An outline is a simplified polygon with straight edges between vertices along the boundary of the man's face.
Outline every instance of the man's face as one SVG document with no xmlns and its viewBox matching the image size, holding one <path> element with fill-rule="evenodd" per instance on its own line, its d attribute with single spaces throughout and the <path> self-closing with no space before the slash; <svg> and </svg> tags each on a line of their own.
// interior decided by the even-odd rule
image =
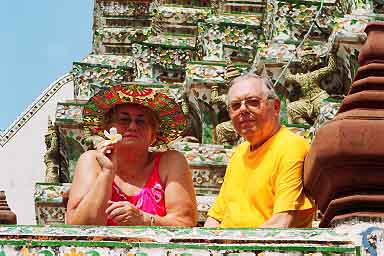
<svg viewBox="0 0 384 256">
<path fill-rule="evenodd" d="M 264 88 L 263 81 L 255 78 L 251 78 L 249 79 L 242 80 L 233 84 L 228 93 L 229 103 L 228 107 L 231 120 L 236 131 L 248 141 L 252 144 L 256 144 L 270 137 L 273 130 L 279 117 L 280 104 L 278 100 L 272 99 L 268 99 Z"/>
</svg>

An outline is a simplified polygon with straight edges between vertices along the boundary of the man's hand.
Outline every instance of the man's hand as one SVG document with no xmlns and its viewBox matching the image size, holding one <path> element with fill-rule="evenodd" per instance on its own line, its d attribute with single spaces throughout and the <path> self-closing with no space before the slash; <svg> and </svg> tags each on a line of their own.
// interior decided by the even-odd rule
<svg viewBox="0 0 384 256">
<path fill-rule="evenodd" d="M 287 212 L 276 213 L 272 215 L 272 217 L 261 225 L 260 228 L 288 228 L 293 227 L 297 217 L 300 217 L 298 213 L 300 211 L 285 211 Z"/>
<path fill-rule="evenodd" d="M 220 222 L 215 219 L 211 217 L 208 217 L 204 224 L 204 227 L 211 228 L 215 228 L 220 226 Z"/>
<path fill-rule="evenodd" d="M 110 201 L 107 203 L 111 205 L 106 209 L 106 213 L 110 219 L 111 219 L 116 223 L 121 226 L 144 225 L 145 225 L 146 216 L 143 212 L 130 203 L 126 201 L 122 201 L 116 202 Z"/>
</svg>

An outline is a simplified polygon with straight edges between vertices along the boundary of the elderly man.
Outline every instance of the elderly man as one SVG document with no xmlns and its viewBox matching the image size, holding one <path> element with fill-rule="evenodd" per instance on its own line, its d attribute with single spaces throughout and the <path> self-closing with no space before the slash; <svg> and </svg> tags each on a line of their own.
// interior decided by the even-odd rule
<svg viewBox="0 0 384 256">
<path fill-rule="evenodd" d="M 209 211 L 205 227 L 310 227 L 313 218 L 314 208 L 313 202 L 303 193 L 302 168 L 304 158 L 308 150 L 309 146 L 306 140 L 290 132 L 287 128 L 280 125 L 279 120 L 280 102 L 274 91 L 270 80 L 253 74 L 247 74 L 234 79 L 228 92 L 228 102 L 229 114 L 235 130 L 247 140 L 238 146 L 229 163 L 221 190 L 213 206 Z"/>
</svg>

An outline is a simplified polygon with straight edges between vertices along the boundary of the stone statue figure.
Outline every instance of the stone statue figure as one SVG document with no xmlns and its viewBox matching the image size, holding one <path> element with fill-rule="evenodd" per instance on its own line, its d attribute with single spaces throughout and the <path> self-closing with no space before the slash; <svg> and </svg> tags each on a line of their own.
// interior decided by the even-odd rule
<svg viewBox="0 0 384 256">
<path fill-rule="evenodd" d="M 45 136 L 46 152 L 44 156 L 44 162 L 46 166 L 46 171 L 45 182 L 52 183 L 66 182 L 70 182 L 69 179 L 68 166 L 67 161 L 63 155 L 63 151 L 60 148 L 60 143 L 57 129 L 52 123 L 52 122 L 49 118 L 48 123 L 48 131 Z"/>
<path fill-rule="evenodd" d="M 180 137 L 169 143 L 169 146 L 175 145 L 180 142 L 188 142 L 201 143 L 201 139 L 202 131 L 201 122 L 197 111 L 192 105 L 191 106 L 189 101 L 188 96 L 185 92 L 182 96 L 180 104 L 181 104 L 181 108 L 183 113 L 186 117 L 186 126 L 183 132 Z"/>
<path fill-rule="evenodd" d="M 290 123 L 301 124 L 308 123 L 312 125 L 318 116 L 322 100 L 328 98 L 329 96 L 326 91 L 321 88 L 320 85 L 321 80 L 329 75 L 336 70 L 336 58 L 334 54 L 331 54 L 327 66 L 316 70 L 312 70 L 317 64 L 316 57 L 317 59 L 317 54 L 312 50 L 305 50 L 302 58 L 301 65 L 308 72 L 304 73 L 291 74 L 289 69 L 285 77 L 287 82 L 294 82 L 299 85 L 303 95 L 301 99 L 288 103 L 287 110 L 288 118 Z"/>
<path fill-rule="evenodd" d="M 238 135 L 233 126 L 231 120 L 229 120 L 224 122 L 220 123 L 216 126 L 216 144 L 222 144 L 237 145 L 241 137 Z M 227 93 L 219 95 L 219 85 L 215 85 L 211 87 L 211 103 L 214 105 L 223 104 L 227 107 L 228 102 Z M 230 82 L 236 77 L 240 76 L 239 70 L 232 64 L 230 60 L 227 60 L 226 67 L 224 75 L 225 84 L 228 88 Z"/>
<path fill-rule="evenodd" d="M 46 173 L 45 182 L 53 183 L 57 183 L 59 182 L 59 178 L 60 164 L 58 154 L 59 156 L 59 140 L 56 129 L 55 128 L 52 124 L 51 120 L 49 118 L 48 123 L 48 131 L 46 135 L 45 136 L 46 152 L 44 156 L 44 162 L 46 166 Z"/>
</svg>

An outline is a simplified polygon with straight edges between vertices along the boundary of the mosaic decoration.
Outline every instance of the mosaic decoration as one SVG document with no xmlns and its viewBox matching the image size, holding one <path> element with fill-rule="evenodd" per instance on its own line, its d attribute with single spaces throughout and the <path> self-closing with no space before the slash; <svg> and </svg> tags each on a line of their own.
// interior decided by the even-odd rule
<svg viewBox="0 0 384 256">
<path fill-rule="evenodd" d="M 55 203 L 62 204 L 64 203 L 63 199 L 63 195 L 68 192 L 71 184 L 67 183 L 56 184 L 42 183 L 37 183 L 35 187 L 35 202 L 40 203 Z"/>
<path fill-rule="evenodd" d="M 224 45 L 235 47 L 239 50 L 242 48 L 247 49 L 255 48 L 256 44 L 259 39 L 260 31 L 259 32 L 260 22 L 259 17 L 242 15 L 238 16 L 225 15 L 227 16 L 219 17 L 215 16 L 208 18 L 206 23 L 201 23 L 199 28 L 200 36 L 200 40 L 203 44 L 204 60 L 223 60 L 224 57 L 229 57 L 224 55 Z M 252 55 L 247 57 L 252 58 Z"/>
<path fill-rule="evenodd" d="M 277 6 L 277 18 L 275 18 L 276 34 L 285 34 L 289 39 L 298 40 L 302 39 L 309 29 L 319 8 L 319 5 L 310 4 L 309 2 L 278 1 Z M 348 1 L 325 1 L 325 5 L 323 7 L 316 23 L 317 25 L 312 31 L 310 35 L 311 39 L 327 40 L 332 31 L 334 23 L 334 17 L 343 16 L 343 14 L 347 13 L 352 3 L 348 3 Z"/>
<path fill-rule="evenodd" d="M 126 56 L 109 56 L 95 55 L 91 54 L 84 58 L 82 62 L 83 63 L 96 66 L 98 65 L 103 66 L 107 66 L 111 68 L 127 68 L 125 67 L 133 68 L 134 66 L 134 61 L 132 57 Z"/>
<path fill-rule="evenodd" d="M 213 81 L 219 83 L 223 83 L 224 81 L 223 75 L 225 70 L 225 67 L 220 65 L 221 66 L 215 66 L 212 62 L 212 65 L 190 64 L 187 65 L 186 70 L 186 75 L 187 79 L 191 81 L 195 80 L 200 81 Z"/>
<path fill-rule="evenodd" d="M 69 189 L 71 184 L 67 183 L 59 184 L 37 183 L 35 187 L 35 205 L 36 219 L 37 223 L 44 224 L 61 224 L 65 222 L 66 203 L 64 198 L 68 198 Z"/>
<path fill-rule="evenodd" d="M 122 227 L 68 226 L 4 226 L 0 227 L 0 255 L 6 256 L 15 255 L 57 255 L 66 256 L 95 255 L 127 255 L 131 256 L 158 255 L 162 256 L 177 255 L 183 255 L 246 256 L 269 255 L 301 255 L 305 256 L 332 255 L 349 256 L 360 255 L 361 247 L 353 244 L 346 233 L 338 233 L 329 229 L 302 229 L 298 230 L 292 229 L 223 229 L 183 228 L 139 227 Z"/>
<path fill-rule="evenodd" d="M 338 100 L 334 99 L 327 99 L 329 100 L 325 100 L 320 108 L 320 113 L 317 119 L 314 124 L 311 128 L 309 137 L 314 138 L 314 137 L 319 129 L 326 121 L 332 120 L 338 111 L 341 104 L 341 99 Z"/>
<path fill-rule="evenodd" d="M 271 60 L 275 62 L 283 61 L 287 61 L 293 58 L 295 58 L 296 49 L 296 45 L 294 44 L 272 44 L 260 43 L 258 46 L 258 57 L 267 60 Z"/>
<path fill-rule="evenodd" d="M 151 50 L 149 46 L 139 44 L 135 44 L 134 46 L 133 44 L 133 56 L 135 60 L 136 66 L 136 73 L 137 73 L 135 81 L 145 81 L 149 82 L 154 80 L 153 77 L 153 70 L 151 62 Z"/>
<path fill-rule="evenodd" d="M 151 18 L 152 6 L 151 1 L 119 1 L 96 1 L 94 10 L 95 14 L 94 20 L 93 47 L 93 53 L 96 54 L 121 55 L 127 55 L 132 56 L 133 49 L 132 47 L 132 43 L 146 40 L 150 34 L 151 30 L 150 26 L 151 22 Z"/>
<path fill-rule="evenodd" d="M 194 8 L 176 7 L 172 6 L 160 6 L 157 11 L 157 17 L 155 15 L 155 19 L 157 18 L 161 20 L 168 23 L 179 24 L 196 24 L 200 21 L 202 21 L 206 19 L 210 13 L 210 9 L 206 8 L 198 8 L 200 9 Z"/>
<path fill-rule="evenodd" d="M 64 122 L 81 123 L 82 121 L 82 114 L 83 106 L 82 104 L 74 103 L 58 103 L 56 110 L 56 122 Z"/>
<path fill-rule="evenodd" d="M 152 53 L 153 63 L 157 65 L 160 65 L 166 67 L 173 68 L 182 67 L 186 66 L 187 62 L 188 62 L 193 59 L 194 52 L 189 46 L 185 46 L 186 49 L 177 49 L 157 48 L 153 48 Z"/>
<path fill-rule="evenodd" d="M 371 20 L 369 16 L 365 15 L 367 14 L 363 12 L 359 13 L 355 14 L 357 15 L 345 15 L 344 17 L 340 17 L 335 19 L 335 25 L 334 32 L 335 32 L 337 36 L 350 37 L 362 36 L 360 35 L 365 32 L 364 31 L 364 30 L 368 22 Z"/>
<path fill-rule="evenodd" d="M 104 1 L 106 2 L 101 2 L 100 6 L 102 13 L 103 16 L 115 16 L 119 17 L 119 16 L 123 17 L 130 16 L 140 16 L 145 15 L 149 13 L 149 4 L 144 2 L 126 2 L 122 3 L 121 1 Z"/>
<path fill-rule="evenodd" d="M 209 164 L 216 165 L 226 165 L 233 151 L 232 149 L 227 149 L 222 145 L 203 145 L 196 143 L 177 143 L 174 148 L 184 154 L 190 164 L 195 165 L 205 165 Z"/>
<path fill-rule="evenodd" d="M 330 229 L 213 229 L 191 228 L 141 227 L 118 227 L 96 226 L 65 226 L 61 225 L 55 226 L 0 226 L 0 235 L 2 238 L 15 239 L 33 235 L 36 239 L 43 238 L 42 240 L 53 240 L 62 236 L 61 240 L 67 240 L 66 237 L 71 239 L 75 238 L 79 241 L 83 240 L 88 241 L 96 238 L 100 241 L 108 241 L 119 240 L 135 242 L 175 243 L 185 241 L 185 242 L 210 241 L 216 242 L 220 244 L 232 241 L 238 244 L 271 242 L 280 243 L 285 243 L 289 241 L 293 244 L 311 243 L 315 243 L 319 244 L 323 242 L 336 245 L 346 245 L 347 247 L 352 244 L 346 233 L 337 233 Z"/>
<path fill-rule="evenodd" d="M 384 251 L 384 234 L 383 217 L 350 217 L 346 219 L 342 222 L 338 221 L 332 221 L 332 225 L 335 229 L 336 232 L 345 232 L 348 230 L 349 237 L 353 243 L 361 245 L 361 255 L 376 256 L 383 255 Z"/>
<path fill-rule="evenodd" d="M 260 27 L 262 23 L 262 17 L 257 15 L 246 15 L 248 14 L 242 15 L 238 15 L 224 14 L 226 15 L 218 16 L 214 16 L 210 17 L 207 21 L 207 23 L 217 24 L 221 24 L 225 26 L 227 24 L 242 25 L 246 25 L 250 27 Z"/>
<path fill-rule="evenodd" d="M 95 94 L 94 88 L 104 88 L 125 81 L 132 81 L 134 76 L 134 63 L 133 59 L 125 56 L 109 57 L 104 57 L 96 55 L 90 55 L 84 59 L 84 61 L 80 63 L 74 63 L 72 73 L 75 78 L 75 95 L 76 99 L 87 100 Z"/>
<path fill-rule="evenodd" d="M 154 36 L 144 42 L 146 43 L 158 45 L 169 46 L 176 46 L 186 48 L 194 48 L 196 45 L 196 40 L 194 37 L 182 36 L 165 37 L 161 36 Z M 165 57 L 164 52 L 160 51 L 160 57 Z M 160 63 L 160 60 L 159 62 L 155 62 L 156 64 Z M 177 54 L 178 52 L 174 53 Z M 171 56 L 166 56 L 169 57 Z"/>
<path fill-rule="evenodd" d="M 209 194 L 213 195 L 217 195 L 223 182 L 224 181 L 225 169 L 226 166 L 197 166 L 191 165 L 192 173 L 193 180 L 197 195 L 198 194 L 205 195 L 209 195 Z"/>
<path fill-rule="evenodd" d="M 77 126 L 71 127 L 67 126 L 64 128 L 60 126 L 59 131 L 61 136 L 60 141 L 60 147 L 66 154 L 66 159 L 68 163 L 68 171 L 71 182 L 72 181 L 74 174 L 77 161 L 81 154 L 83 153 L 94 145 L 87 144 L 85 133 L 83 129 L 81 129 Z M 60 125 L 60 121 L 56 124 Z"/>
<path fill-rule="evenodd" d="M 36 210 L 35 215 L 36 213 L 36 222 L 44 225 L 58 224 L 62 224 L 65 222 L 65 218 L 66 208 L 59 204 L 43 205 L 37 203 Z"/>
<path fill-rule="evenodd" d="M 288 247 L 282 246 L 260 246 L 256 245 L 243 249 L 244 246 L 234 245 L 222 246 L 218 245 L 214 246 L 205 246 L 191 245 L 187 244 L 185 249 L 177 245 L 150 244 L 134 243 L 125 244 L 118 242 L 90 242 L 86 243 L 82 242 L 75 243 L 67 242 L 59 243 L 56 245 L 51 245 L 48 243 L 33 241 L 30 246 L 21 241 L 16 243 L 18 245 L 4 245 L 0 255 L 8 256 L 9 255 L 27 255 L 25 256 L 46 255 L 52 256 L 57 255 L 71 256 L 92 255 L 96 256 L 107 255 L 125 255 L 129 256 L 138 255 L 138 256 L 155 255 L 163 256 L 170 255 L 197 255 L 206 256 L 213 255 L 217 256 L 226 255 L 250 256 L 265 255 L 271 256 L 290 255 L 303 255 L 307 256 L 316 255 L 340 255 L 345 256 L 358 255 L 355 248 L 350 248 L 346 247 L 342 248 L 329 246 L 325 247 L 319 246 L 315 248 L 307 246 Z"/>
<path fill-rule="evenodd" d="M 148 36 L 150 32 L 149 28 L 140 29 L 128 28 L 107 28 L 100 30 L 96 31 L 96 33 L 95 37 L 99 40 L 104 44 L 119 44 L 123 43 L 125 44 L 129 44 L 140 41 L 144 41 Z"/>
<path fill-rule="evenodd" d="M 197 195 L 196 198 L 197 203 L 198 219 L 198 223 L 201 223 L 203 226 L 203 224 L 207 218 L 207 214 L 209 210 L 212 206 L 216 198 L 216 196 L 207 196 L 209 195 L 201 196 Z"/>
<path fill-rule="evenodd" d="M 209 26 L 211 29 L 207 29 L 205 28 L 209 25 L 201 24 L 199 27 L 199 32 L 200 36 L 199 40 L 202 42 L 203 46 L 203 54 L 204 52 L 203 60 L 212 61 L 218 61 L 223 60 L 223 37 L 224 35 L 220 32 L 219 27 L 218 25 L 213 25 Z"/>
</svg>

